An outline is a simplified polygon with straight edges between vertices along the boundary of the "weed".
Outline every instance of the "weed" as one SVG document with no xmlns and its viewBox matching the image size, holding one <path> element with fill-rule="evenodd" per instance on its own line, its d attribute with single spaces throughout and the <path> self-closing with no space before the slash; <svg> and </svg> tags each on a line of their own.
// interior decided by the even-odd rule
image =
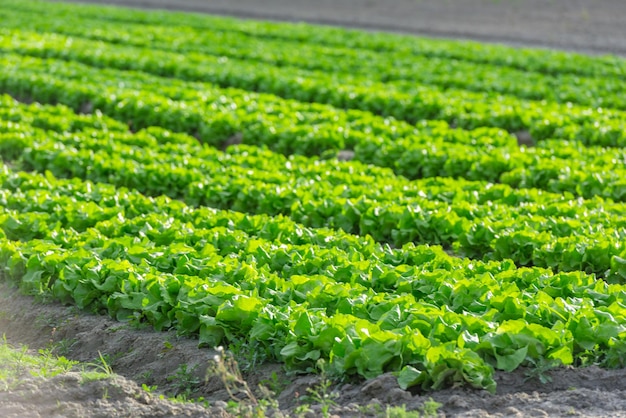
<svg viewBox="0 0 626 418">
<path fill-rule="evenodd" d="M 261 393 L 261 399 L 259 399 L 259 405 L 258 409 L 260 409 L 263 411 L 272 411 L 272 417 L 277 418 L 284 416 L 280 411 L 279 404 L 275 397 L 276 394 L 277 393 L 267 388 L 264 384 L 259 384 L 259 389 Z"/>
<path fill-rule="evenodd" d="M 149 386 L 144 383 L 142 385 L 142 389 L 146 392 L 152 394 L 157 390 L 157 385 Z"/>
<path fill-rule="evenodd" d="M 110 375 L 105 373 L 92 370 L 85 370 L 84 367 L 82 371 L 80 374 L 81 380 L 81 384 L 84 384 L 88 382 L 107 379 L 110 378 Z"/>
<path fill-rule="evenodd" d="M 280 380 L 276 372 L 272 372 L 270 379 L 265 379 L 260 382 L 261 385 L 269 390 L 275 394 L 279 394 L 288 386 L 290 382 L 285 379 Z"/>
<path fill-rule="evenodd" d="M 431 398 L 428 399 L 428 400 L 424 402 L 421 408 L 422 412 L 425 417 L 437 417 L 439 414 L 439 408 L 443 405 L 440 403 L 435 401 Z"/>
<path fill-rule="evenodd" d="M 197 367 L 191 368 L 191 370 L 187 364 L 181 364 L 177 370 L 175 374 L 167 377 L 167 381 L 174 382 L 174 386 L 176 389 L 175 396 L 183 396 L 186 398 L 188 398 L 194 390 L 192 389 L 200 383 L 200 379 L 195 376 L 194 373 Z"/>
<path fill-rule="evenodd" d="M 100 373 L 105 375 L 110 376 L 114 374 L 114 372 L 110 364 L 110 358 L 108 354 L 102 354 L 99 350 L 98 353 L 99 357 L 92 362 L 85 364 L 91 367 Z"/>
<path fill-rule="evenodd" d="M 8 343 L 5 335 L 0 342 L 0 383 L 7 389 L 18 386 L 23 377 L 28 375 L 47 378 L 70 371 L 77 363 L 69 360 L 63 357 L 55 357 L 50 350 L 39 350 L 38 355 L 33 355 L 29 353 L 27 345 L 19 348 L 15 348 Z"/>
<path fill-rule="evenodd" d="M 439 416 L 439 408 L 443 405 L 435 401 L 431 398 L 427 399 L 419 410 L 409 411 L 406 410 L 406 405 L 396 406 L 389 406 L 388 405 L 383 415 L 379 404 L 368 405 L 369 408 L 374 405 L 378 407 L 378 411 L 377 416 L 383 416 L 386 418 L 410 418 L 431 417 L 435 417 Z M 373 411 L 366 411 L 371 413 Z"/>
<path fill-rule="evenodd" d="M 28 347 L 26 346 L 22 346 L 16 353 L 14 359 L 15 357 L 15 367 L 17 372 L 18 370 L 18 373 L 22 373 L 26 367 L 25 359 L 27 358 Z"/>
<path fill-rule="evenodd" d="M 142 373 L 137 376 L 137 380 L 140 381 L 145 382 L 149 380 L 152 376 L 153 372 L 150 370 L 148 370 Z"/>
<path fill-rule="evenodd" d="M 51 349 L 39 349 L 38 351 L 39 357 L 41 361 L 41 368 L 46 371 L 48 367 L 55 362 L 56 359 L 55 359 Z"/>
<path fill-rule="evenodd" d="M 64 325 L 68 322 L 68 319 L 62 320 L 53 316 L 49 315 L 45 313 L 39 313 L 35 319 L 35 324 L 40 328 L 48 328 L 52 329 L 53 333 L 60 327 Z"/>
<path fill-rule="evenodd" d="M 127 319 L 126 325 L 131 328 L 137 330 L 142 330 L 149 329 L 150 327 L 149 321 L 147 321 L 144 314 L 139 312 L 133 312 Z"/>
<path fill-rule="evenodd" d="M 268 386 L 274 386 L 277 389 L 280 385 L 277 374 L 273 374 L 272 379 L 267 386 L 260 384 L 259 389 L 262 397 L 257 398 L 243 378 L 237 362 L 231 352 L 227 352 L 221 347 L 216 348 L 217 353 L 207 371 L 207 381 L 210 376 L 218 376 L 223 383 L 226 390 L 231 398 L 227 405 L 227 410 L 235 416 L 244 417 L 254 417 L 258 418 L 265 417 L 267 412 L 271 411 L 271 416 L 278 418 L 284 416 L 280 411 L 278 402 L 275 398 L 275 392 L 271 390 Z"/>
<path fill-rule="evenodd" d="M 192 402 L 200 405 L 206 408 L 210 408 L 210 402 L 203 397 L 193 398 L 187 398 L 186 396 L 182 395 L 174 398 L 169 398 L 171 401 L 176 402 L 187 403 Z"/>
<path fill-rule="evenodd" d="M 359 412 L 363 415 L 370 415 L 381 416 L 383 413 L 382 406 L 378 403 L 370 403 L 366 405 L 358 406 L 358 408 Z"/>
<path fill-rule="evenodd" d="M 63 339 L 57 342 L 49 344 L 49 349 L 56 354 L 62 356 L 69 354 L 71 351 L 73 346 L 77 343 L 77 339 Z"/>
<path fill-rule="evenodd" d="M 255 342 L 251 342 L 243 340 L 237 340 L 229 344 L 228 348 L 235 358 L 239 368 L 244 373 L 251 370 L 268 361 L 271 356 L 268 349 L 260 344 Z"/>
<path fill-rule="evenodd" d="M 55 301 L 54 297 L 50 294 L 45 292 L 40 292 L 42 293 L 33 290 L 28 292 L 29 295 L 33 296 L 35 300 L 39 303 L 43 305 L 48 305 L 54 303 Z"/>
<path fill-rule="evenodd" d="M 417 411 L 407 411 L 405 405 L 400 406 L 387 406 L 384 416 L 386 418 L 420 418 L 420 413 Z"/>
<path fill-rule="evenodd" d="M 171 401 L 177 403 L 187 403 L 191 402 L 191 400 L 189 396 L 190 392 L 191 391 L 184 391 L 186 392 L 179 393 L 172 397 L 168 398 Z"/>
<path fill-rule="evenodd" d="M 294 411 L 295 416 L 298 417 L 302 417 L 308 414 L 309 413 L 313 412 L 311 409 L 309 404 L 303 404 L 298 406 L 297 406 Z"/>
<path fill-rule="evenodd" d="M 525 382 L 532 379 L 538 379 L 542 384 L 546 384 L 552 382 L 552 379 L 547 373 L 560 365 L 562 363 L 558 360 L 552 359 L 539 358 L 538 360 L 529 360 L 532 364 L 534 366 L 525 373 Z"/>
<path fill-rule="evenodd" d="M 207 370 L 206 381 L 211 376 L 216 376 L 221 379 L 232 401 L 237 403 L 241 403 L 243 399 L 238 398 L 235 394 L 241 392 L 245 397 L 246 401 L 254 405 L 258 405 L 258 401 L 256 397 L 250 389 L 247 383 L 243 378 L 237 362 L 232 354 L 224 351 L 223 347 L 220 346 L 216 348 L 217 353 L 214 357 L 212 363 Z"/>
<path fill-rule="evenodd" d="M 173 344 L 170 341 L 166 340 L 163 343 L 163 347 L 158 355 L 159 359 L 163 357 L 170 351 L 174 348 Z"/>
<path fill-rule="evenodd" d="M 117 326 L 113 326 L 108 328 L 108 331 L 113 333 L 121 330 L 127 329 L 128 327 L 126 323 L 124 323 L 122 324 Z"/>
<path fill-rule="evenodd" d="M 310 388 L 307 388 L 308 398 L 313 402 L 320 405 L 322 414 L 326 418 L 330 416 L 330 408 L 337 405 L 335 400 L 339 395 L 335 392 L 330 390 L 332 383 L 327 374 L 326 364 L 324 360 L 321 359 L 317 361 L 316 366 L 320 373 L 320 382 L 316 385 Z"/>
<path fill-rule="evenodd" d="M 622 340 L 623 341 L 616 340 L 613 344 L 611 348 L 607 353 L 602 364 L 603 367 L 612 368 L 624 368 L 626 365 L 626 343 Z"/>
</svg>

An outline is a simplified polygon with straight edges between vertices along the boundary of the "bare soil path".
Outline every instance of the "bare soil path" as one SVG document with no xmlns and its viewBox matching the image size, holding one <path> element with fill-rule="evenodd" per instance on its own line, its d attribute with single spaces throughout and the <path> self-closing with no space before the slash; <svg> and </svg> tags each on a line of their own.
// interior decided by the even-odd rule
<svg viewBox="0 0 626 418">
<path fill-rule="evenodd" d="M 602 54 L 610 53 L 626 55 L 626 1 L 620 0 L 314 0 L 86 0 L 77 0 L 86 3 L 102 3 L 138 7 L 193 11 L 253 18 L 286 21 L 302 21 L 383 31 L 400 32 L 440 37 L 470 39 L 519 45 L 546 47 Z"/>
</svg>

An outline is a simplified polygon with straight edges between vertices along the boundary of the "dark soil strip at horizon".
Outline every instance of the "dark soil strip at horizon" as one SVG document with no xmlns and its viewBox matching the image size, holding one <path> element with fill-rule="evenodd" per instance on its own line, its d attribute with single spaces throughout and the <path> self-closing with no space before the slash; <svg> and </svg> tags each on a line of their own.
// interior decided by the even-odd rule
<svg viewBox="0 0 626 418">
<path fill-rule="evenodd" d="M 558 0 L 547 4 L 543 2 L 539 10 L 516 10 L 517 5 L 510 6 L 500 5 L 500 2 L 475 0 L 477 13 L 469 18 L 474 25 L 457 26 L 452 23 L 456 19 L 464 21 L 463 10 L 451 13 L 448 4 L 438 13 L 437 8 L 430 4 L 420 9 L 420 3 L 433 1 L 403 0 L 399 3 L 415 2 L 414 11 L 420 19 L 404 20 L 401 12 L 412 9 L 405 4 L 387 16 L 376 16 L 380 9 L 354 9 L 352 13 L 346 13 L 346 7 L 338 7 L 335 13 L 315 12 L 304 8 L 284 10 L 272 4 L 265 4 L 262 10 L 249 6 L 254 4 L 253 0 L 241 1 L 235 4 L 218 0 L 179 0 L 175 3 L 164 0 L 48 0 L 46 1 L 100 4 L 136 8 L 204 13 L 221 15 L 247 19 L 268 20 L 282 22 L 304 22 L 323 25 L 439 38 L 480 41 L 517 47 L 556 49 L 593 55 L 606 54 L 626 55 L 626 32 L 617 21 L 613 21 L 616 11 L 621 11 L 619 4 L 615 6 L 616 0 L 603 0 L 609 7 L 594 3 L 592 9 L 583 8 L 580 16 L 575 16 L 564 22 L 565 18 L 574 12 L 558 9 L 571 0 Z M 516 31 L 511 31 L 511 15 L 520 14 L 514 25 Z M 365 0 L 337 1 L 338 5 L 350 3 L 364 3 Z M 481 16 L 477 9 L 496 10 L 491 16 L 486 13 Z M 622 12 L 626 13 L 626 2 L 624 2 Z M 366 3 L 366 5 L 376 4 L 375 0 Z M 292 0 L 284 0 L 287 5 Z M 389 21 L 394 17 L 398 18 L 394 21 Z M 519 28 L 528 27 L 526 31 Z"/>
</svg>

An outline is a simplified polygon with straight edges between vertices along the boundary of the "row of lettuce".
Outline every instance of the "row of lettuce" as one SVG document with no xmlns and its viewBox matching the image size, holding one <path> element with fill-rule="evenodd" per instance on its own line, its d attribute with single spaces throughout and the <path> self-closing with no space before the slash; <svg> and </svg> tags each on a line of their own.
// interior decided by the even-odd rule
<svg viewBox="0 0 626 418">
<path fill-rule="evenodd" d="M 15 96 L 51 103 L 63 103 L 77 110 L 88 111 L 100 110 L 138 129 L 151 126 L 159 126 L 193 135 L 210 145 L 223 146 L 233 138 L 250 145 L 265 145 L 282 154 L 333 155 L 344 149 L 353 149 L 355 159 L 364 163 L 392 168 L 396 173 L 412 179 L 439 176 L 499 182 L 518 188 L 540 188 L 557 193 L 567 192 L 586 198 L 596 196 L 621 201 L 626 199 L 625 151 L 622 147 L 606 148 L 559 140 L 542 141 L 542 146 L 527 148 L 518 146 L 516 140 L 505 132 L 494 128 L 481 128 L 470 131 L 452 128 L 443 122 L 429 122 L 414 126 L 392 119 L 384 119 L 362 111 L 343 111 L 326 105 L 305 103 L 236 89 L 225 89 L 204 83 L 194 83 L 154 76 L 141 72 L 101 69 L 61 60 L 5 55 L 0 58 L 5 71 L 0 76 L 0 89 Z"/>
<path fill-rule="evenodd" d="M 301 48 L 324 47 L 330 50 L 352 51 L 369 55 L 374 53 L 406 62 L 421 57 L 491 65 L 526 71 L 532 71 L 555 75 L 565 75 L 569 74 L 594 77 L 623 78 L 626 74 L 626 62 L 621 58 L 612 56 L 596 57 L 543 49 L 523 49 L 478 43 L 419 38 L 394 34 L 375 33 L 299 24 L 273 23 L 184 13 L 144 11 L 106 7 L 44 2 L 40 0 L 2 0 L 3 12 L 16 11 L 29 14 L 35 19 L 50 15 L 51 20 L 66 19 L 70 16 L 86 20 L 93 20 L 104 25 L 111 23 L 130 25 L 140 25 L 179 30 L 192 30 L 200 34 L 223 32 L 231 36 L 244 36 L 253 42 L 260 39 L 283 42 L 293 51 Z"/>
<path fill-rule="evenodd" d="M 347 75 L 335 75 L 324 72 L 285 68 L 197 54 L 187 54 L 78 39 L 56 34 L 41 34 L 20 30 L 3 29 L 0 33 L 0 51 L 13 57 L 12 53 L 43 58 L 53 58 L 87 64 L 93 67 L 140 71 L 160 76 L 188 81 L 209 82 L 225 87 L 235 87 L 250 91 L 260 91 L 303 102 L 316 102 L 342 108 L 363 110 L 413 123 L 423 120 L 442 120 L 461 128 L 498 127 L 513 132 L 528 131 L 535 141 L 556 138 L 604 146 L 623 146 L 626 142 L 626 113 L 620 110 L 595 108 L 549 102 L 525 100 L 514 96 L 506 96 L 493 93 L 479 93 L 456 89 L 441 90 L 435 87 L 403 84 L 396 86 Z"/>
<path fill-rule="evenodd" d="M 68 108 L 36 105 L 19 105 L 6 95 L 0 102 L 0 114 L 5 122 L 0 124 L 0 151 L 4 158 L 27 170 L 48 171 L 59 177 L 74 177 L 131 188 L 152 196 L 167 195 L 195 206 L 202 205 L 254 214 L 284 215 L 309 227 L 328 227 L 364 236 L 369 234 L 376 241 L 401 246 L 407 243 L 441 244 L 462 255 L 496 260 L 513 259 L 518 265 L 547 267 L 558 271 L 583 271 L 596 274 L 611 282 L 620 282 L 626 279 L 626 262 L 624 204 L 596 198 L 588 200 L 575 199 L 570 194 L 555 194 L 533 189 L 513 189 L 507 186 L 471 181 L 434 178 L 412 181 L 396 176 L 391 171 L 351 161 L 321 160 L 295 156 L 288 157 L 255 147 L 246 146 L 230 147 L 226 153 L 199 143 L 194 138 L 153 127 L 133 134 L 126 131 L 124 125 L 100 114 L 75 116 Z"/>
<path fill-rule="evenodd" d="M 2 10 L 2 27 L 23 31 L 30 30 L 40 32 L 42 36 L 65 35 L 53 41 L 64 44 L 72 36 L 72 47 L 91 49 L 95 45 L 104 55 L 112 55 L 111 48 L 130 47 L 126 52 L 144 55 L 147 49 L 184 54 L 191 64 L 237 67 L 247 73 L 252 71 L 285 79 L 286 75 L 326 81 L 323 75 L 332 74 L 336 82 L 360 86 L 370 84 L 372 88 L 379 88 L 384 81 L 386 90 L 390 89 L 418 95 L 426 90 L 416 89 L 416 85 L 428 85 L 443 90 L 454 89 L 505 94 L 525 99 L 554 101 L 563 103 L 570 102 L 585 106 L 626 109 L 625 89 L 622 79 L 614 77 L 584 77 L 568 74 L 548 75 L 527 70 L 519 70 L 495 65 L 432 57 L 378 52 L 336 46 L 330 47 L 307 43 L 296 46 L 283 40 L 256 38 L 242 33 L 220 30 L 208 31 L 182 26 L 171 27 L 106 20 L 94 16 L 90 19 L 80 16 L 56 13 L 52 7 L 53 19 L 49 12 L 38 14 L 14 10 Z M 175 54 L 159 54 L 158 58 L 177 58 Z M 257 88 L 266 85 L 258 80 Z M 228 81 L 243 83 L 230 77 Z M 92 41 L 105 41 L 98 44 Z"/>
<path fill-rule="evenodd" d="M 398 371 L 402 387 L 438 388 L 462 383 L 495 391 L 493 369 L 510 370 L 547 361 L 565 364 L 601 364 L 608 367 L 621 367 L 626 353 L 626 287 L 608 283 L 581 272 L 555 274 L 540 268 L 517 268 L 509 261 L 487 263 L 448 256 L 439 248 L 409 244 L 398 250 L 376 244 L 372 239 L 325 229 L 309 229 L 284 217 L 254 216 L 205 208 L 195 209 L 165 197 L 149 198 L 131 190 L 76 179 L 60 180 L 48 173 L 44 175 L 15 172 L 2 165 L 0 171 L 0 264 L 3 274 L 30 293 L 47 295 L 82 308 L 152 325 L 158 329 L 178 329 L 182 334 L 197 335 L 202 344 L 215 345 L 241 339 L 290 367 L 307 370 L 323 357 L 340 374 L 373 377 L 387 371 Z"/>
</svg>

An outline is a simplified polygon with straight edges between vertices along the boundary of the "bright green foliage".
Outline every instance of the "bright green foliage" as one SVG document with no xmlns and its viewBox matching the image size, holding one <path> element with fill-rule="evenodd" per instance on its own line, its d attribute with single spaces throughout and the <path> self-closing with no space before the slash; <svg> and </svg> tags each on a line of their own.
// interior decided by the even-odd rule
<svg viewBox="0 0 626 418">
<path fill-rule="evenodd" d="M 328 372 L 371 378 L 388 371 L 397 372 L 400 385 L 435 389 L 462 384 L 494 391 L 493 369 L 512 371 L 521 366 L 594 364 L 622 368 L 626 342 L 626 167 L 626 106 L 623 83 L 626 67 L 622 60 L 442 41 L 190 15 L 153 13 L 22 0 L 0 0 L 0 92 L 46 104 L 26 105 L 0 94 L 0 235 L 0 272 L 30 294 L 43 294 L 84 309 L 197 337 L 201 346 L 247 341 L 290 368 L 312 371 L 320 364 L 328 364 Z M 536 147 L 519 146 L 514 134 L 529 130 Z M 353 162 L 335 159 L 347 150 L 353 151 Z"/>
<path fill-rule="evenodd" d="M 72 62 L 20 57 L 12 54 L 0 60 L 7 70 L 0 77 L 0 88 L 14 95 L 32 97 L 45 102 L 61 102 L 79 111 L 87 104 L 111 116 L 130 123 L 134 130 L 156 125 L 172 130 L 191 134 L 212 145 L 222 145 L 239 132 L 244 143 L 267 146 L 280 153 L 311 155 L 322 153 L 334 154 L 343 148 L 354 149 L 356 159 L 362 162 L 391 168 L 397 173 L 410 178 L 442 176 L 501 182 L 516 187 L 536 187 L 558 193 L 569 192 L 587 199 L 597 195 L 620 201 L 626 200 L 626 174 L 623 167 L 624 155 L 622 148 L 585 147 L 576 141 L 589 142 L 592 134 L 605 133 L 607 137 L 596 142 L 605 145 L 621 145 L 621 140 L 606 127 L 618 119 L 602 122 L 605 128 L 598 130 L 594 125 L 601 121 L 592 119 L 594 126 L 567 138 L 577 141 L 556 140 L 544 141 L 541 147 L 520 149 L 514 139 L 501 130 L 483 127 L 470 131 L 451 129 L 446 122 L 424 122 L 415 127 L 404 122 L 381 118 L 366 112 L 352 110 L 347 112 L 325 105 L 300 103 L 234 89 L 224 90 L 211 85 L 178 81 L 137 72 L 102 70 Z M 102 54 L 86 49 L 85 53 L 94 55 L 99 62 L 96 66 L 111 65 L 110 60 L 102 62 Z M 121 58 L 128 65 L 138 65 L 134 54 Z M 626 131 L 626 127 L 620 125 L 615 132 L 620 136 Z M 581 125 L 591 118 L 586 108 Z M 72 54 L 74 50 L 62 48 L 63 53 Z M 163 60 L 155 60 L 153 64 L 160 66 Z M 124 80 L 123 86 L 116 80 Z"/>
<path fill-rule="evenodd" d="M 312 367 L 319 358 L 328 358 L 338 371 L 370 377 L 407 365 L 399 377 L 403 385 L 419 384 L 435 388 L 464 381 L 478 387 L 493 388 L 491 367 L 510 371 L 530 360 L 545 357 L 570 365 L 577 354 L 598 351 L 598 360 L 614 357 L 625 331 L 623 301 L 626 289 L 579 273 L 555 274 L 539 269 L 517 269 L 510 263 L 484 263 L 450 257 L 437 248 L 408 246 L 398 250 L 382 247 L 368 240 L 321 229 L 311 231 L 286 219 L 246 217 L 239 213 L 190 208 L 165 198 L 150 199 L 134 192 L 72 180 L 14 173 L 4 169 L 2 228 L 10 239 L 0 246 L 0 261 L 8 276 L 20 281 L 24 291 L 51 294 L 59 300 L 118 317 L 148 322 L 158 329 L 176 328 L 183 333 L 197 334 L 202 344 L 216 345 L 233 338 L 244 338 L 264 344 L 290 367 Z M 592 300 L 587 295 L 604 295 Z"/>
<path fill-rule="evenodd" d="M 352 162 L 320 161 L 296 157 L 288 158 L 256 148 L 241 146 L 226 153 L 199 144 L 192 138 L 152 127 L 132 135 L 118 131 L 116 121 L 109 130 L 105 117 L 80 117 L 81 122 L 69 122 L 70 117 L 55 117 L 52 108 L 19 106 L 6 98 L 13 122 L 0 127 L 3 142 L 1 146 L 7 155 L 19 156 L 24 168 L 50 172 L 57 176 L 72 176 L 134 188 L 153 197 L 164 194 L 190 203 L 251 213 L 282 214 L 308 226 L 341 229 L 400 246 L 409 242 L 439 244 L 450 247 L 463 255 L 496 259 L 510 258 L 520 265 L 533 265 L 565 271 L 581 270 L 621 280 L 623 272 L 619 257 L 625 256 L 622 244 L 624 221 L 622 217 L 624 205 L 608 203 L 598 198 L 586 201 L 571 200 L 571 197 L 527 189 L 518 190 L 476 182 L 429 179 L 409 182 L 386 171 Z M 72 126 L 73 134 L 41 130 L 58 126 Z"/>
</svg>

